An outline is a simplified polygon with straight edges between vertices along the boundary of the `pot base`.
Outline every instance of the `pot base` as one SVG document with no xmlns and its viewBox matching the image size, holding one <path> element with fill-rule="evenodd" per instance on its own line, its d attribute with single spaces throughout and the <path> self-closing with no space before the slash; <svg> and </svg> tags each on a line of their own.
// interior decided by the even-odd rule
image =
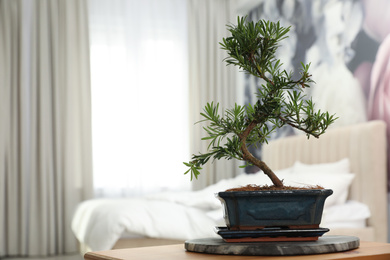
<svg viewBox="0 0 390 260">
<path fill-rule="evenodd" d="M 329 229 L 325 228 L 296 229 L 267 228 L 260 230 L 231 230 L 226 227 L 215 227 L 214 231 L 223 238 L 224 241 L 230 243 L 253 242 L 257 242 L 296 241 L 317 241 L 320 236 L 329 231 Z"/>
<path fill-rule="evenodd" d="M 312 229 L 318 229 L 319 227 L 319 225 L 317 224 L 315 225 L 294 225 L 277 227 L 273 226 L 274 227 L 264 226 L 240 226 L 228 227 L 229 230 L 234 231 L 247 231 L 266 230 L 274 229 L 293 230 Z"/>
</svg>

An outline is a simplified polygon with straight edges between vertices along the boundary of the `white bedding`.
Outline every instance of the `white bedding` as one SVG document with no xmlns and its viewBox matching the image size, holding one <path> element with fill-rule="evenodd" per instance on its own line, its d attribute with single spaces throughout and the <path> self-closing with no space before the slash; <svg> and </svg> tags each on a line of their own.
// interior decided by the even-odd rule
<svg viewBox="0 0 390 260">
<path fill-rule="evenodd" d="M 214 193 L 234 187 L 251 183 L 263 183 L 268 181 L 262 172 L 249 175 L 244 174 L 232 179 L 223 180 L 200 191 L 190 192 L 168 192 L 148 195 L 142 198 L 116 199 L 95 199 L 81 203 L 75 213 L 72 224 L 72 229 L 75 235 L 80 242 L 87 245 L 92 251 L 108 250 L 125 234 L 129 235 L 181 240 L 209 237 L 217 237 L 213 230 L 214 226 L 219 226 L 223 224 L 222 217 L 222 210 L 220 202 L 215 198 Z M 368 207 L 356 201 L 346 201 L 345 189 L 347 191 L 352 179 L 350 175 L 343 179 L 332 170 L 333 176 L 338 176 L 335 181 L 326 177 L 321 181 L 326 182 L 326 188 L 333 188 L 335 196 L 332 203 L 325 205 L 321 226 L 328 228 L 358 228 L 365 227 L 366 220 L 370 215 Z M 291 168 L 276 172 L 279 176 L 283 176 L 287 184 L 293 181 L 288 176 L 306 183 L 306 181 Z M 323 172 L 321 176 L 328 176 Z M 316 180 L 321 178 L 316 176 Z"/>
<path fill-rule="evenodd" d="M 72 229 L 79 242 L 86 244 L 93 251 L 107 250 L 111 249 L 118 239 L 125 233 L 145 236 L 155 238 L 161 238 L 182 240 L 203 237 L 215 236 L 212 227 L 215 226 L 215 221 L 206 215 L 204 210 L 166 201 L 146 199 L 147 198 L 132 198 L 130 199 L 98 199 L 86 201 L 80 204 L 72 221 Z"/>
<path fill-rule="evenodd" d="M 213 232 L 213 227 L 222 225 L 222 210 L 211 210 L 207 211 L 193 207 L 189 207 L 173 202 L 143 198 L 132 199 L 98 199 L 86 201 L 79 206 L 73 220 L 72 229 L 78 240 L 82 243 L 86 244 L 92 251 L 110 250 L 119 238 L 131 235 L 134 237 L 146 237 L 182 240 L 209 237 L 219 237 Z M 366 205 L 355 201 L 350 201 L 343 205 L 336 205 L 325 209 L 321 226 L 328 228 L 360 228 L 365 226 L 365 221 L 369 216 L 369 211 Z"/>
</svg>

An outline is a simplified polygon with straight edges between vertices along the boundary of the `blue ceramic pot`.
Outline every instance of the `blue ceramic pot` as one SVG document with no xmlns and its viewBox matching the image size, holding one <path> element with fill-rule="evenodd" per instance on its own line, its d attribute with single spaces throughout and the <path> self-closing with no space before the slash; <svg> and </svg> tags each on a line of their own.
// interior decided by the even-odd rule
<svg viewBox="0 0 390 260">
<path fill-rule="evenodd" d="M 317 189 L 315 190 L 292 190 L 270 191 L 246 191 L 220 192 L 216 194 L 217 198 L 221 201 L 224 209 L 224 219 L 229 230 L 252 230 L 261 229 L 269 227 L 275 227 L 300 229 L 309 228 L 318 228 L 321 221 L 324 203 L 326 198 L 334 192 L 329 189 Z"/>
</svg>

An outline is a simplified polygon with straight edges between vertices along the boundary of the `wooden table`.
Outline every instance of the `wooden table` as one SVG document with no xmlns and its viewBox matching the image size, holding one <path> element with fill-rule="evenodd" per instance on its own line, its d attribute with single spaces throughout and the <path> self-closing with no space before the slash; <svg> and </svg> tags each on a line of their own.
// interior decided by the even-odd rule
<svg viewBox="0 0 390 260">
<path fill-rule="evenodd" d="M 197 253 L 187 252 L 184 248 L 184 244 L 162 246 L 146 247 L 139 248 L 121 249 L 86 253 L 84 257 L 87 260 L 113 260 L 142 259 L 149 260 L 153 259 L 164 260 L 178 260 L 182 259 L 191 260 L 221 260 L 225 259 L 232 260 L 236 259 L 255 260 L 278 260 L 282 259 L 287 260 L 313 260 L 326 259 L 330 260 L 335 259 L 345 259 L 368 260 L 390 260 L 390 244 L 385 243 L 367 242 L 360 242 L 360 247 L 357 249 L 349 251 L 337 253 L 313 255 L 301 256 L 243 256 L 221 255 L 217 255 Z"/>
</svg>

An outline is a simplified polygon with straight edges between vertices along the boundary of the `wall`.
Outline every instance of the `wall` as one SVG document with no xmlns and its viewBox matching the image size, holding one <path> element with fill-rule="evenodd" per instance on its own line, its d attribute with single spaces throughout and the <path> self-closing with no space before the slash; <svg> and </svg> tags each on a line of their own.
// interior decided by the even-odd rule
<svg viewBox="0 0 390 260">
<path fill-rule="evenodd" d="M 265 19 L 273 21 L 280 21 L 283 26 L 291 26 L 289 38 L 282 42 L 278 56 L 284 64 L 284 69 L 298 71 L 301 62 L 311 63 L 310 71 L 316 84 L 311 88 L 307 90 L 307 94 L 313 98 L 317 108 L 328 111 L 332 114 L 336 113 L 339 118 L 332 127 L 355 124 L 369 120 L 382 119 L 389 125 L 387 131 L 388 143 L 390 139 L 390 69 L 388 65 L 390 60 L 390 28 L 388 24 L 390 20 L 390 1 L 384 0 L 353 0 L 324 1 L 316 0 L 264 0 L 262 1 L 243 1 L 240 10 L 241 14 L 249 13 L 249 19 L 256 21 L 260 19 Z M 245 102 L 253 102 L 256 85 L 260 83 L 251 76 L 241 76 L 243 87 Z M 292 128 L 287 127 L 274 134 L 271 138 L 279 138 L 285 136 L 297 134 Z M 249 168 L 247 172 L 256 171 Z M 260 150 L 254 152 L 260 155 Z"/>
</svg>

